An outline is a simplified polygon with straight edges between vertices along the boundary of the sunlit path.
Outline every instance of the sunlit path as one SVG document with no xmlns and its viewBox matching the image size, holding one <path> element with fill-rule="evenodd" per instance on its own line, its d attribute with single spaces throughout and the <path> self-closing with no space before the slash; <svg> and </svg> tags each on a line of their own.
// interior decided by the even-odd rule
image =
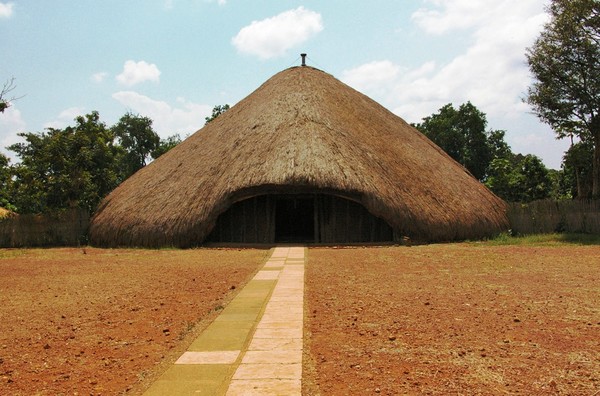
<svg viewBox="0 0 600 396">
<path fill-rule="evenodd" d="M 245 395 L 265 395 L 276 394 L 301 395 L 304 280 L 305 249 L 301 247 L 277 247 L 263 267 L 223 311 L 190 346 L 188 350 L 148 390 L 144 395 L 163 395 L 167 394 L 188 395 L 208 394 Z"/>
</svg>

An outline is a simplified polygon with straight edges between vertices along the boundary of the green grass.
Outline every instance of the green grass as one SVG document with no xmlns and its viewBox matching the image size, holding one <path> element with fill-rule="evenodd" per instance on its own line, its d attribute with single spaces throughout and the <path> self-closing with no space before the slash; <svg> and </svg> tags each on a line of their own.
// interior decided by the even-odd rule
<svg viewBox="0 0 600 396">
<path fill-rule="evenodd" d="M 494 238 L 487 241 L 484 243 L 492 246 L 507 245 L 528 245 L 559 246 L 564 244 L 587 245 L 600 245 L 600 235 L 569 233 L 537 234 L 518 236 L 512 236 L 506 233 L 503 233 Z"/>
</svg>

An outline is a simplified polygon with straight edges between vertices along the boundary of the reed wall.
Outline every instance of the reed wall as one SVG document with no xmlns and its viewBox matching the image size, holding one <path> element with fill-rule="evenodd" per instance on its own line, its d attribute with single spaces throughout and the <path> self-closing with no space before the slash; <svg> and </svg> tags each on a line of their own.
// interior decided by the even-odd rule
<svg viewBox="0 0 600 396">
<path fill-rule="evenodd" d="M 509 203 L 508 215 L 512 232 L 518 234 L 552 233 L 557 232 L 600 234 L 600 201 L 596 200 L 581 200 L 563 201 L 542 200 L 529 203 Z"/>
<path fill-rule="evenodd" d="M 50 214 L 36 215 L 13 215 L 0 220 L 0 247 L 8 248 L 23 247 L 75 246 L 83 245 L 87 244 L 87 235 L 89 227 L 90 216 L 88 211 L 81 209 L 70 209 Z"/>
</svg>

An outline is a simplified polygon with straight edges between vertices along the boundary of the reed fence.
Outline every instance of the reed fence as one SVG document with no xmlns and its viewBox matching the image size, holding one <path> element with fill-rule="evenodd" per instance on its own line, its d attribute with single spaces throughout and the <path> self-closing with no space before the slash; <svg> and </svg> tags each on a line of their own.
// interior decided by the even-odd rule
<svg viewBox="0 0 600 396">
<path fill-rule="evenodd" d="M 552 233 L 557 232 L 600 234 L 600 200 L 581 200 L 563 201 L 541 200 L 528 203 L 509 203 L 508 215 L 512 232 L 518 234 Z"/>
<path fill-rule="evenodd" d="M 90 215 L 88 211 L 81 209 L 70 209 L 54 213 L 39 215 L 26 214 L 24 215 L 11 215 L 0 220 L 0 247 L 10 248 L 19 247 L 76 246 L 87 243 L 87 235 L 89 227 Z"/>
</svg>

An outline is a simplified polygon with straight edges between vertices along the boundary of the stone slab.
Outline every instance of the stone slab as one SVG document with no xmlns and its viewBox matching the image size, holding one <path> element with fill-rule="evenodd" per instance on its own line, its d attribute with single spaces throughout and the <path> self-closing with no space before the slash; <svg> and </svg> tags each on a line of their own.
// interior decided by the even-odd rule
<svg viewBox="0 0 600 396">
<path fill-rule="evenodd" d="M 302 364 L 302 350 L 282 350 L 258 351 L 248 350 L 242 359 L 242 364 L 295 364 L 293 363 Z"/>
<path fill-rule="evenodd" d="M 290 339 L 297 338 L 303 338 L 303 328 L 297 329 L 296 328 L 290 329 L 269 329 L 261 328 L 257 329 L 254 335 L 254 338 L 286 338 Z"/>
<path fill-rule="evenodd" d="M 289 321 L 285 322 L 279 321 L 262 321 L 258 324 L 257 329 L 264 329 L 268 328 L 273 329 L 303 329 L 303 321 Z"/>
<path fill-rule="evenodd" d="M 280 271 L 274 270 L 262 270 L 258 272 L 257 273 L 253 279 L 256 280 L 273 280 L 278 278 L 280 274 Z"/>
<path fill-rule="evenodd" d="M 184 352 L 180 358 L 174 364 L 234 364 L 240 355 L 240 350 L 235 351 L 190 351 Z"/>
<path fill-rule="evenodd" d="M 233 380 L 226 395 L 229 396 L 246 396 L 250 395 L 261 396 L 301 395 L 301 380 L 295 380 L 271 379 L 266 380 L 262 380 Z"/>
<path fill-rule="evenodd" d="M 282 321 L 287 322 L 300 321 L 304 318 L 302 313 L 265 313 L 262 318 L 261 322 L 280 322 Z"/>
<path fill-rule="evenodd" d="M 285 338 L 286 339 L 278 338 L 253 338 L 247 350 L 261 351 L 259 350 L 302 350 L 303 346 L 303 340 L 299 338 L 295 339 Z"/>
<path fill-rule="evenodd" d="M 232 380 L 241 379 L 253 380 L 260 379 L 301 379 L 302 371 L 302 363 L 290 364 L 276 364 L 270 363 L 268 364 L 241 364 L 238 368 L 233 377 Z"/>
<path fill-rule="evenodd" d="M 225 393 L 224 385 L 233 372 L 233 366 L 229 365 L 174 365 L 163 374 L 158 381 L 154 382 L 152 385 L 143 395 L 148 396 L 183 395 L 181 396 L 204 394 L 214 395 Z"/>
<path fill-rule="evenodd" d="M 237 327 L 228 327 L 227 325 L 232 322 L 214 322 L 211 326 L 202 332 L 198 338 L 192 343 L 188 349 L 190 351 L 233 351 L 242 350 L 250 335 L 253 323 L 249 322 L 247 328 Z M 216 324 L 220 324 L 225 326 L 212 326 Z"/>
</svg>

